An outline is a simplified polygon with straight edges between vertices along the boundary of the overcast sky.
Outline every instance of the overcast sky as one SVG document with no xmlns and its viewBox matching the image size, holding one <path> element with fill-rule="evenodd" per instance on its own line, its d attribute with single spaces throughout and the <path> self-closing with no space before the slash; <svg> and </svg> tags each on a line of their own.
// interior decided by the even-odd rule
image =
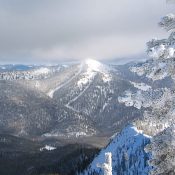
<svg viewBox="0 0 175 175">
<path fill-rule="evenodd" d="M 68 60 L 77 59 L 79 60 L 89 58 L 93 58 L 101 60 L 119 59 L 124 58 L 137 57 L 144 54 L 146 47 L 145 43 L 152 38 L 161 38 L 167 36 L 166 32 L 159 28 L 157 24 L 162 16 L 173 11 L 175 9 L 175 5 L 167 5 L 165 0 L 82 0 L 6 0 L 0 0 L 0 63 L 36 63 L 40 62 L 45 63 L 57 63 Z"/>
</svg>

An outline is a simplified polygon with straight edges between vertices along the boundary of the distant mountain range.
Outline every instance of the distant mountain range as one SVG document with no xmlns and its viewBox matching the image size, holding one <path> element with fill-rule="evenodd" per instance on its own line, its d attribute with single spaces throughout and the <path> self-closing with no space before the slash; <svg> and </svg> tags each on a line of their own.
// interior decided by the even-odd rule
<svg viewBox="0 0 175 175">
<path fill-rule="evenodd" d="M 84 174 L 100 171 L 96 167 L 96 162 L 103 162 L 104 152 L 110 151 L 114 154 L 113 164 L 114 172 L 123 175 L 132 172 L 138 174 L 141 172 L 147 172 L 149 167 L 147 166 L 146 161 L 149 156 L 143 150 L 144 145 L 149 142 L 149 138 L 132 126 L 127 124 L 138 118 L 142 118 L 143 109 L 139 110 L 133 107 L 128 107 L 118 102 L 118 97 L 122 96 L 126 90 L 136 91 L 138 87 L 142 88 L 144 85 L 139 83 L 146 83 L 148 87 L 170 87 L 174 84 L 170 78 L 159 81 L 152 82 L 143 76 L 139 76 L 129 71 L 131 66 L 138 64 L 133 62 L 123 65 L 113 65 L 103 64 L 95 60 L 89 59 L 77 64 L 46 66 L 0 65 L 0 145 L 3 145 L 0 149 L 0 163 L 3 165 L 0 168 L 0 174 L 18 174 L 23 171 L 28 175 L 36 172 L 54 172 L 65 172 L 62 170 L 70 165 L 71 169 L 67 174 L 78 171 L 84 173 L 82 168 L 88 167 Z M 69 150 L 68 154 L 59 158 L 59 161 L 66 160 L 68 156 L 71 162 L 67 161 L 60 166 L 64 168 L 58 170 L 56 162 L 60 150 L 64 151 Z M 87 166 L 90 162 L 97 151 L 95 147 L 102 147 L 106 145 L 113 134 L 120 133 L 111 140 L 108 146 L 101 151 L 91 164 L 91 168 Z M 23 168 L 19 169 L 16 163 L 14 169 L 10 172 L 11 160 L 20 162 L 20 158 L 25 160 Z M 73 160 L 74 155 L 78 161 L 76 167 L 72 164 Z M 82 145 L 87 154 L 85 155 L 80 148 Z M 30 159 L 37 159 L 33 165 L 30 161 Z M 51 152 L 45 148 L 54 148 Z M 38 164 L 42 159 L 43 158 L 42 165 Z M 139 163 L 141 169 L 136 169 Z M 68 145 L 70 144 L 77 144 L 76 146 Z M 131 161 L 127 162 L 127 156 Z M 14 151 L 18 146 L 19 150 Z M 49 157 L 46 160 L 43 156 Z M 78 167 L 81 163 L 81 168 Z"/>
<path fill-rule="evenodd" d="M 105 65 L 97 61 L 89 59 L 82 62 L 83 63 L 72 65 L 66 65 L 30 67 L 30 69 L 24 70 L 16 70 L 15 66 L 10 70 L 7 68 L 0 72 L 0 84 L 1 88 L 0 95 L 0 120 L 1 132 L 26 137 L 59 137 L 63 138 L 99 136 L 111 136 L 122 128 L 127 123 L 142 115 L 142 112 L 132 107 L 126 107 L 118 102 L 118 97 L 122 95 L 125 90 L 135 90 L 135 86 L 130 82 L 143 80 L 143 78 L 134 74 L 129 71 L 129 64 L 120 66 Z M 166 85 L 171 85 L 171 81 L 167 78 Z M 157 86 L 162 86 L 161 82 L 157 83 Z M 148 79 L 144 79 L 145 82 L 149 83 Z"/>
<path fill-rule="evenodd" d="M 105 65 L 93 60 L 87 60 L 79 64 L 66 66 L 66 65 L 34 67 L 31 67 L 27 70 L 5 69 L 0 74 L 0 83 L 1 87 L 0 96 L 0 119 L 1 131 L 15 135 L 29 137 L 41 136 L 44 137 L 86 137 L 97 135 L 105 136 L 109 136 L 120 130 L 126 123 L 141 115 L 139 111 L 133 108 L 127 108 L 123 105 L 118 103 L 118 97 L 127 89 L 134 89 L 133 85 L 122 77 L 117 67 Z"/>
</svg>

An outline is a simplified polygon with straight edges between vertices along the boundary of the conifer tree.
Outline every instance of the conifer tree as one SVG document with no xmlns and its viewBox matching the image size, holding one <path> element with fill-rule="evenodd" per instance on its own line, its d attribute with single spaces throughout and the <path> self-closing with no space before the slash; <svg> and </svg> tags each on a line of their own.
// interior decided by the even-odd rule
<svg viewBox="0 0 175 175">
<path fill-rule="evenodd" d="M 124 97 L 119 97 L 119 102 L 124 103 L 128 106 L 133 106 L 139 109 L 144 108 L 149 108 L 149 110 L 145 110 L 144 115 L 144 119 L 141 121 L 136 121 L 136 125 L 143 130 L 148 134 L 152 136 L 151 144 L 147 145 L 145 150 L 152 153 L 152 159 L 148 162 L 154 167 L 150 173 L 152 175 L 175 175 L 175 91 L 174 87 L 172 88 L 162 88 L 154 89 L 152 86 L 151 88 L 147 85 L 142 85 L 142 86 L 137 83 L 133 85 L 139 89 L 135 94 L 129 91 L 126 92 Z M 136 73 L 141 76 L 145 76 L 153 81 L 161 80 L 167 77 L 171 77 L 175 81 L 175 15 L 171 14 L 168 14 L 161 19 L 159 26 L 171 33 L 167 39 L 160 39 L 162 40 L 154 39 L 147 43 L 147 52 L 150 58 L 149 60 L 144 63 L 135 66 L 130 68 L 131 71 Z"/>
</svg>

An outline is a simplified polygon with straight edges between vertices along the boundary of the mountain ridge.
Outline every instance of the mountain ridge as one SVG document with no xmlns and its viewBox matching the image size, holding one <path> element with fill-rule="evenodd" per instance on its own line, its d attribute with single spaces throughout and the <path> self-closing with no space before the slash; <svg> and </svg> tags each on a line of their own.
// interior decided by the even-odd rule
<svg viewBox="0 0 175 175">
<path fill-rule="evenodd" d="M 132 120 L 140 115 L 140 113 L 132 107 L 126 110 L 125 106 L 119 104 L 117 100 L 119 95 L 123 94 L 123 91 L 129 88 L 134 88 L 129 82 L 119 77 L 116 69 L 112 67 L 91 59 L 88 59 L 79 64 L 77 64 L 66 66 L 43 66 L 24 71 L 17 71 L 9 72 L 6 70 L 0 74 L 2 74 L 0 82 L 4 89 L 8 89 L 6 95 L 8 98 L 3 97 L 3 91 L 1 95 L 5 103 L 7 99 L 11 99 L 13 95 L 13 100 L 16 104 L 16 115 L 15 119 L 11 113 L 7 119 L 2 117 L 1 122 L 5 120 L 3 125 L 5 128 L 10 121 L 16 121 L 16 123 L 21 123 L 20 127 L 18 125 L 10 126 L 13 130 L 17 127 L 23 128 L 21 131 L 14 134 L 26 135 L 30 135 L 30 131 L 37 133 L 38 131 L 36 123 L 40 121 L 43 125 L 51 127 L 43 129 L 41 124 L 40 135 L 46 137 L 84 137 L 96 135 L 112 135 L 123 126 L 128 119 Z M 4 109 L 0 109 L 5 117 L 9 111 L 12 111 L 13 105 L 6 106 Z M 38 117 L 47 109 L 47 115 L 48 121 L 41 117 Z M 29 127 L 28 122 L 32 126 L 32 121 L 36 121 L 33 124 L 35 127 Z M 14 90 L 12 93 L 12 89 L 17 87 L 20 91 Z M 43 99 L 42 104 L 37 98 Z M 36 108 L 38 105 L 38 109 L 34 111 L 30 110 Z M 10 75 L 11 78 L 7 78 L 3 79 L 3 77 L 7 77 Z M 36 106 L 32 105 L 37 102 Z M 33 100 L 33 104 L 29 103 Z M 21 97 L 23 100 L 19 101 Z M 28 116 L 30 112 L 30 119 Z M 34 94 L 32 95 L 26 95 L 28 94 Z M 24 108 L 26 112 L 24 113 Z"/>
<path fill-rule="evenodd" d="M 97 165 L 97 164 L 101 164 L 105 162 L 105 153 L 107 152 L 111 152 L 112 154 L 112 166 L 113 174 L 128 175 L 136 175 L 134 174 L 144 175 L 148 174 L 151 168 L 148 164 L 147 162 L 149 159 L 151 155 L 147 153 L 144 152 L 144 146 L 150 143 L 150 136 L 146 135 L 140 130 L 139 130 L 133 125 L 127 125 L 121 132 L 115 136 L 107 146 L 101 150 L 88 167 L 83 173 L 80 173 L 80 175 L 91 175 L 95 174 L 102 175 L 103 173 L 101 169 Z"/>
</svg>

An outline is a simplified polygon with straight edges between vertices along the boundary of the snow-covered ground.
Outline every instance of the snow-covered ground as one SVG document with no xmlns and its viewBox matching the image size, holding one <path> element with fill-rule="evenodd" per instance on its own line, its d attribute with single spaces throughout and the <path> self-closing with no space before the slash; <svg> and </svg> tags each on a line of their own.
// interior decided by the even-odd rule
<svg viewBox="0 0 175 175">
<path fill-rule="evenodd" d="M 40 148 L 40 151 L 45 151 L 43 150 L 51 151 L 56 149 L 57 148 L 52 146 L 46 145 L 45 146 L 45 147 Z"/>
<path fill-rule="evenodd" d="M 147 90 L 151 89 L 151 86 L 148 85 L 144 83 L 138 83 L 132 82 L 130 81 L 131 84 L 136 88 L 143 91 L 147 91 Z"/>
</svg>

